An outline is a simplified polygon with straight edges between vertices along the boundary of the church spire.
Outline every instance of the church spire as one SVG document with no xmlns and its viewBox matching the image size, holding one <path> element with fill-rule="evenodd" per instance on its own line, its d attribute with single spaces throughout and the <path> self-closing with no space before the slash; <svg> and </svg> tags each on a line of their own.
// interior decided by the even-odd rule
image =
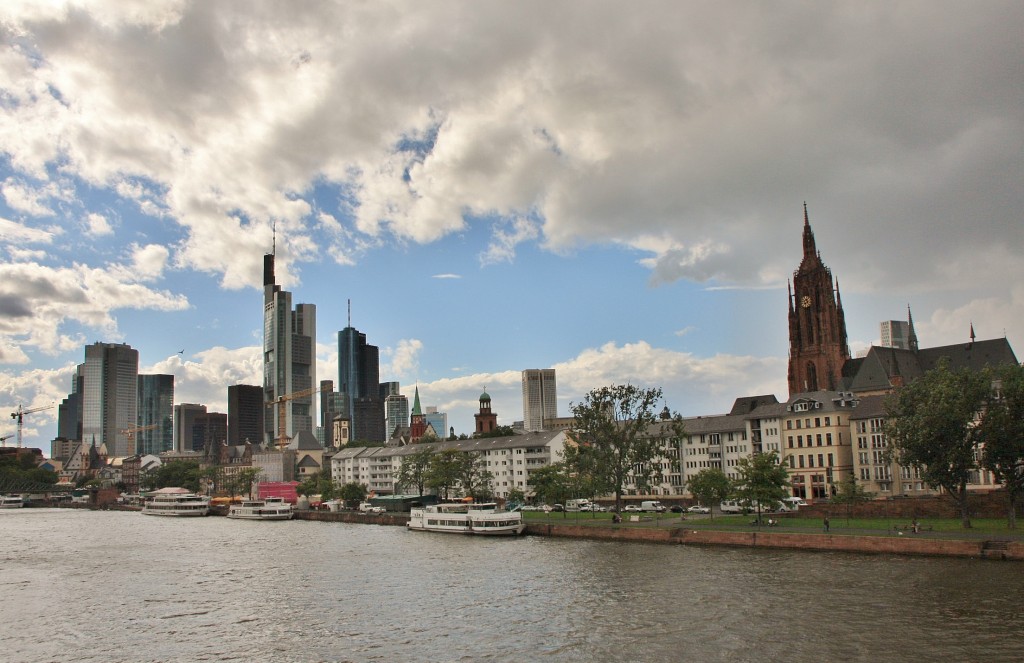
<svg viewBox="0 0 1024 663">
<path fill-rule="evenodd" d="M 418 384 L 415 386 L 414 401 L 412 412 L 411 415 L 421 415 L 422 413 L 421 409 L 420 398 L 418 390 Z"/>
<path fill-rule="evenodd" d="M 910 349 L 915 352 L 919 349 L 918 344 L 918 340 L 913 321 L 913 320 L 909 303 L 907 307 L 908 311 L 908 344 Z"/>
<path fill-rule="evenodd" d="M 804 217 L 803 240 L 804 257 L 812 257 L 816 255 L 816 246 L 813 231 L 810 227 L 806 201 L 804 204 Z"/>
</svg>

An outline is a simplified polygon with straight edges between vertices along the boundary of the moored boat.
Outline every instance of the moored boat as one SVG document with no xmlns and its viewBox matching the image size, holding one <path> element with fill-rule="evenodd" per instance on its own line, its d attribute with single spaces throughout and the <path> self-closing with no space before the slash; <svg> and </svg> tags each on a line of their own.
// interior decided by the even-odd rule
<svg viewBox="0 0 1024 663">
<path fill-rule="evenodd" d="M 0 508 L 5 509 L 22 508 L 24 505 L 24 499 L 20 496 L 2 495 L 0 498 Z"/>
<path fill-rule="evenodd" d="M 192 493 L 183 489 L 162 489 L 149 495 L 143 503 L 142 514 L 147 515 L 176 516 L 188 517 L 193 516 L 207 516 L 210 508 L 210 498 Z"/>
<path fill-rule="evenodd" d="M 289 520 L 293 517 L 292 505 L 286 502 L 281 497 L 269 497 L 262 500 L 244 500 L 240 503 L 230 505 L 227 517 L 235 519 L 264 520 Z"/>
<path fill-rule="evenodd" d="M 410 512 L 410 519 L 407 525 L 409 530 L 496 536 L 513 536 L 521 534 L 525 528 L 521 512 L 510 512 L 499 508 L 496 503 L 443 503 L 419 508 L 413 508 Z"/>
</svg>

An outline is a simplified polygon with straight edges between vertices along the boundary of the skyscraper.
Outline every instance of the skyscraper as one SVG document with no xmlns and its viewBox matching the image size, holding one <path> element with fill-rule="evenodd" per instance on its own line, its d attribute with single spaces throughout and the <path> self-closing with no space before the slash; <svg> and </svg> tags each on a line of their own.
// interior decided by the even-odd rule
<svg viewBox="0 0 1024 663">
<path fill-rule="evenodd" d="M 315 401 L 311 388 L 316 384 L 315 362 L 316 309 L 314 304 L 298 304 L 293 311 L 291 293 L 283 290 L 276 283 L 274 268 L 275 254 L 266 254 L 264 258 L 264 343 L 263 347 L 264 431 L 264 439 L 268 444 L 282 436 L 289 438 L 301 431 L 313 432 Z M 279 421 L 281 409 L 277 404 L 282 397 L 292 396 L 283 402 L 284 421 Z M 296 397 L 291 394 L 306 391 L 311 393 Z"/>
<path fill-rule="evenodd" d="M 127 431 L 137 426 L 138 416 L 138 351 L 125 344 L 96 343 L 85 346 L 85 361 L 81 368 L 83 379 L 82 435 L 84 445 L 91 447 L 94 442 L 96 446 L 106 445 L 107 453 L 112 456 L 126 456 L 129 449 L 129 439 Z"/>
<path fill-rule="evenodd" d="M 167 374 L 146 374 L 138 376 L 139 405 L 138 410 L 138 430 L 134 435 L 135 439 L 134 450 L 136 454 L 156 454 L 173 449 L 173 420 L 174 376 Z"/>
<path fill-rule="evenodd" d="M 522 371 L 522 391 L 524 420 L 523 424 L 526 431 L 544 431 L 544 420 L 557 418 L 557 402 L 555 369 L 527 369 Z"/>
<path fill-rule="evenodd" d="M 909 326 L 907 322 L 903 321 L 889 320 L 880 323 L 880 345 L 883 347 L 889 347 L 901 349 L 909 349 Z"/>
<path fill-rule="evenodd" d="M 845 321 L 838 284 L 834 285 L 831 270 L 821 261 L 804 205 L 803 258 L 794 275 L 788 303 L 790 345 L 788 379 L 790 396 L 800 393 L 822 390 L 835 390 L 839 386 L 844 363 L 850 358 Z"/>
<path fill-rule="evenodd" d="M 379 373 L 379 348 L 366 343 L 366 335 L 349 325 L 338 333 L 339 392 L 351 419 L 352 440 L 365 441 L 384 441 L 384 408 L 380 396 Z"/>
<path fill-rule="evenodd" d="M 385 416 L 385 432 L 389 438 L 395 431 L 399 427 L 404 428 L 409 426 L 409 400 L 405 395 L 399 394 L 389 394 L 384 398 Z"/>
<path fill-rule="evenodd" d="M 438 412 L 437 406 L 425 406 L 424 411 L 424 418 L 426 423 L 432 428 L 439 439 L 447 439 L 449 433 L 447 419 L 447 414 L 443 412 Z"/>
<path fill-rule="evenodd" d="M 236 384 L 228 387 L 228 416 L 227 439 L 229 445 L 243 445 L 247 441 L 257 445 L 263 441 L 264 420 L 263 391 L 259 385 Z"/>
<path fill-rule="evenodd" d="M 184 403 L 173 406 L 173 419 L 174 439 L 173 450 L 178 451 L 192 451 L 194 422 L 197 416 L 206 414 L 207 410 L 206 405 Z"/>
</svg>

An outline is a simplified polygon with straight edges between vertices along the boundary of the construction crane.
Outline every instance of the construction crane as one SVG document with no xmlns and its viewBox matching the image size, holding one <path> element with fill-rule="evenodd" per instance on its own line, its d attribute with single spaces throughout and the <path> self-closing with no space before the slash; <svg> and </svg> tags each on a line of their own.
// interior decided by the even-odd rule
<svg viewBox="0 0 1024 663">
<path fill-rule="evenodd" d="M 119 432 L 125 435 L 128 440 L 128 456 L 134 456 L 136 452 L 135 447 L 135 433 L 152 430 L 159 428 L 162 425 L 158 423 L 145 426 L 134 426 L 119 430 Z"/>
<path fill-rule="evenodd" d="M 326 390 L 326 386 L 322 387 L 313 387 L 281 396 L 269 402 L 278 405 L 278 435 L 276 439 L 278 447 L 282 449 L 288 444 L 285 431 L 286 427 L 286 403 L 293 400 L 310 396 L 322 390 Z"/>
<path fill-rule="evenodd" d="M 11 413 L 11 418 L 18 420 L 17 421 L 17 447 L 22 448 L 22 442 L 23 420 L 24 415 L 38 412 L 53 408 L 56 405 L 52 404 L 49 405 L 26 409 L 20 404 L 19 405 L 16 411 Z"/>
<path fill-rule="evenodd" d="M 0 445 L 5 446 L 6 446 L 5 441 L 10 438 L 15 436 L 13 435 L 15 434 L 6 434 L 8 435 L 0 436 Z"/>
</svg>

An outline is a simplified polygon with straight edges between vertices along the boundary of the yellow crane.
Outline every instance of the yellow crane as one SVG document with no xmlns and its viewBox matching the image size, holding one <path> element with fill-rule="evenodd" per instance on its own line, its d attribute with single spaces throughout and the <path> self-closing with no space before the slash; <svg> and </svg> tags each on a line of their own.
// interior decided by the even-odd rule
<svg viewBox="0 0 1024 663">
<path fill-rule="evenodd" d="M 289 444 L 286 435 L 286 403 L 292 400 L 309 396 L 315 394 L 323 389 L 326 390 L 326 387 L 313 387 L 284 395 L 277 398 L 270 402 L 278 405 L 278 435 L 276 439 L 278 447 L 282 449 Z"/>
<path fill-rule="evenodd" d="M 145 426 L 134 426 L 119 430 L 119 432 L 125 435 L 128 439 L 128 456 L 132 456 L 136 454 L 135 445 L 135 434 L 139 432 L 147 431 L 156 429 L 160 427 L 160 424 L 153 424 Z"/>
<path fill-rule="evenodd" d="M 56 405 L 52 404 L 49 405 L 26 409 L 20 403 L 16 411 L 11 413 L 11 418 L 17 420 L 17 447 L 22 448 L 22 442 L 23 420 L 24 415 L 39 412 L 53 408 Z"/>
</svg>

